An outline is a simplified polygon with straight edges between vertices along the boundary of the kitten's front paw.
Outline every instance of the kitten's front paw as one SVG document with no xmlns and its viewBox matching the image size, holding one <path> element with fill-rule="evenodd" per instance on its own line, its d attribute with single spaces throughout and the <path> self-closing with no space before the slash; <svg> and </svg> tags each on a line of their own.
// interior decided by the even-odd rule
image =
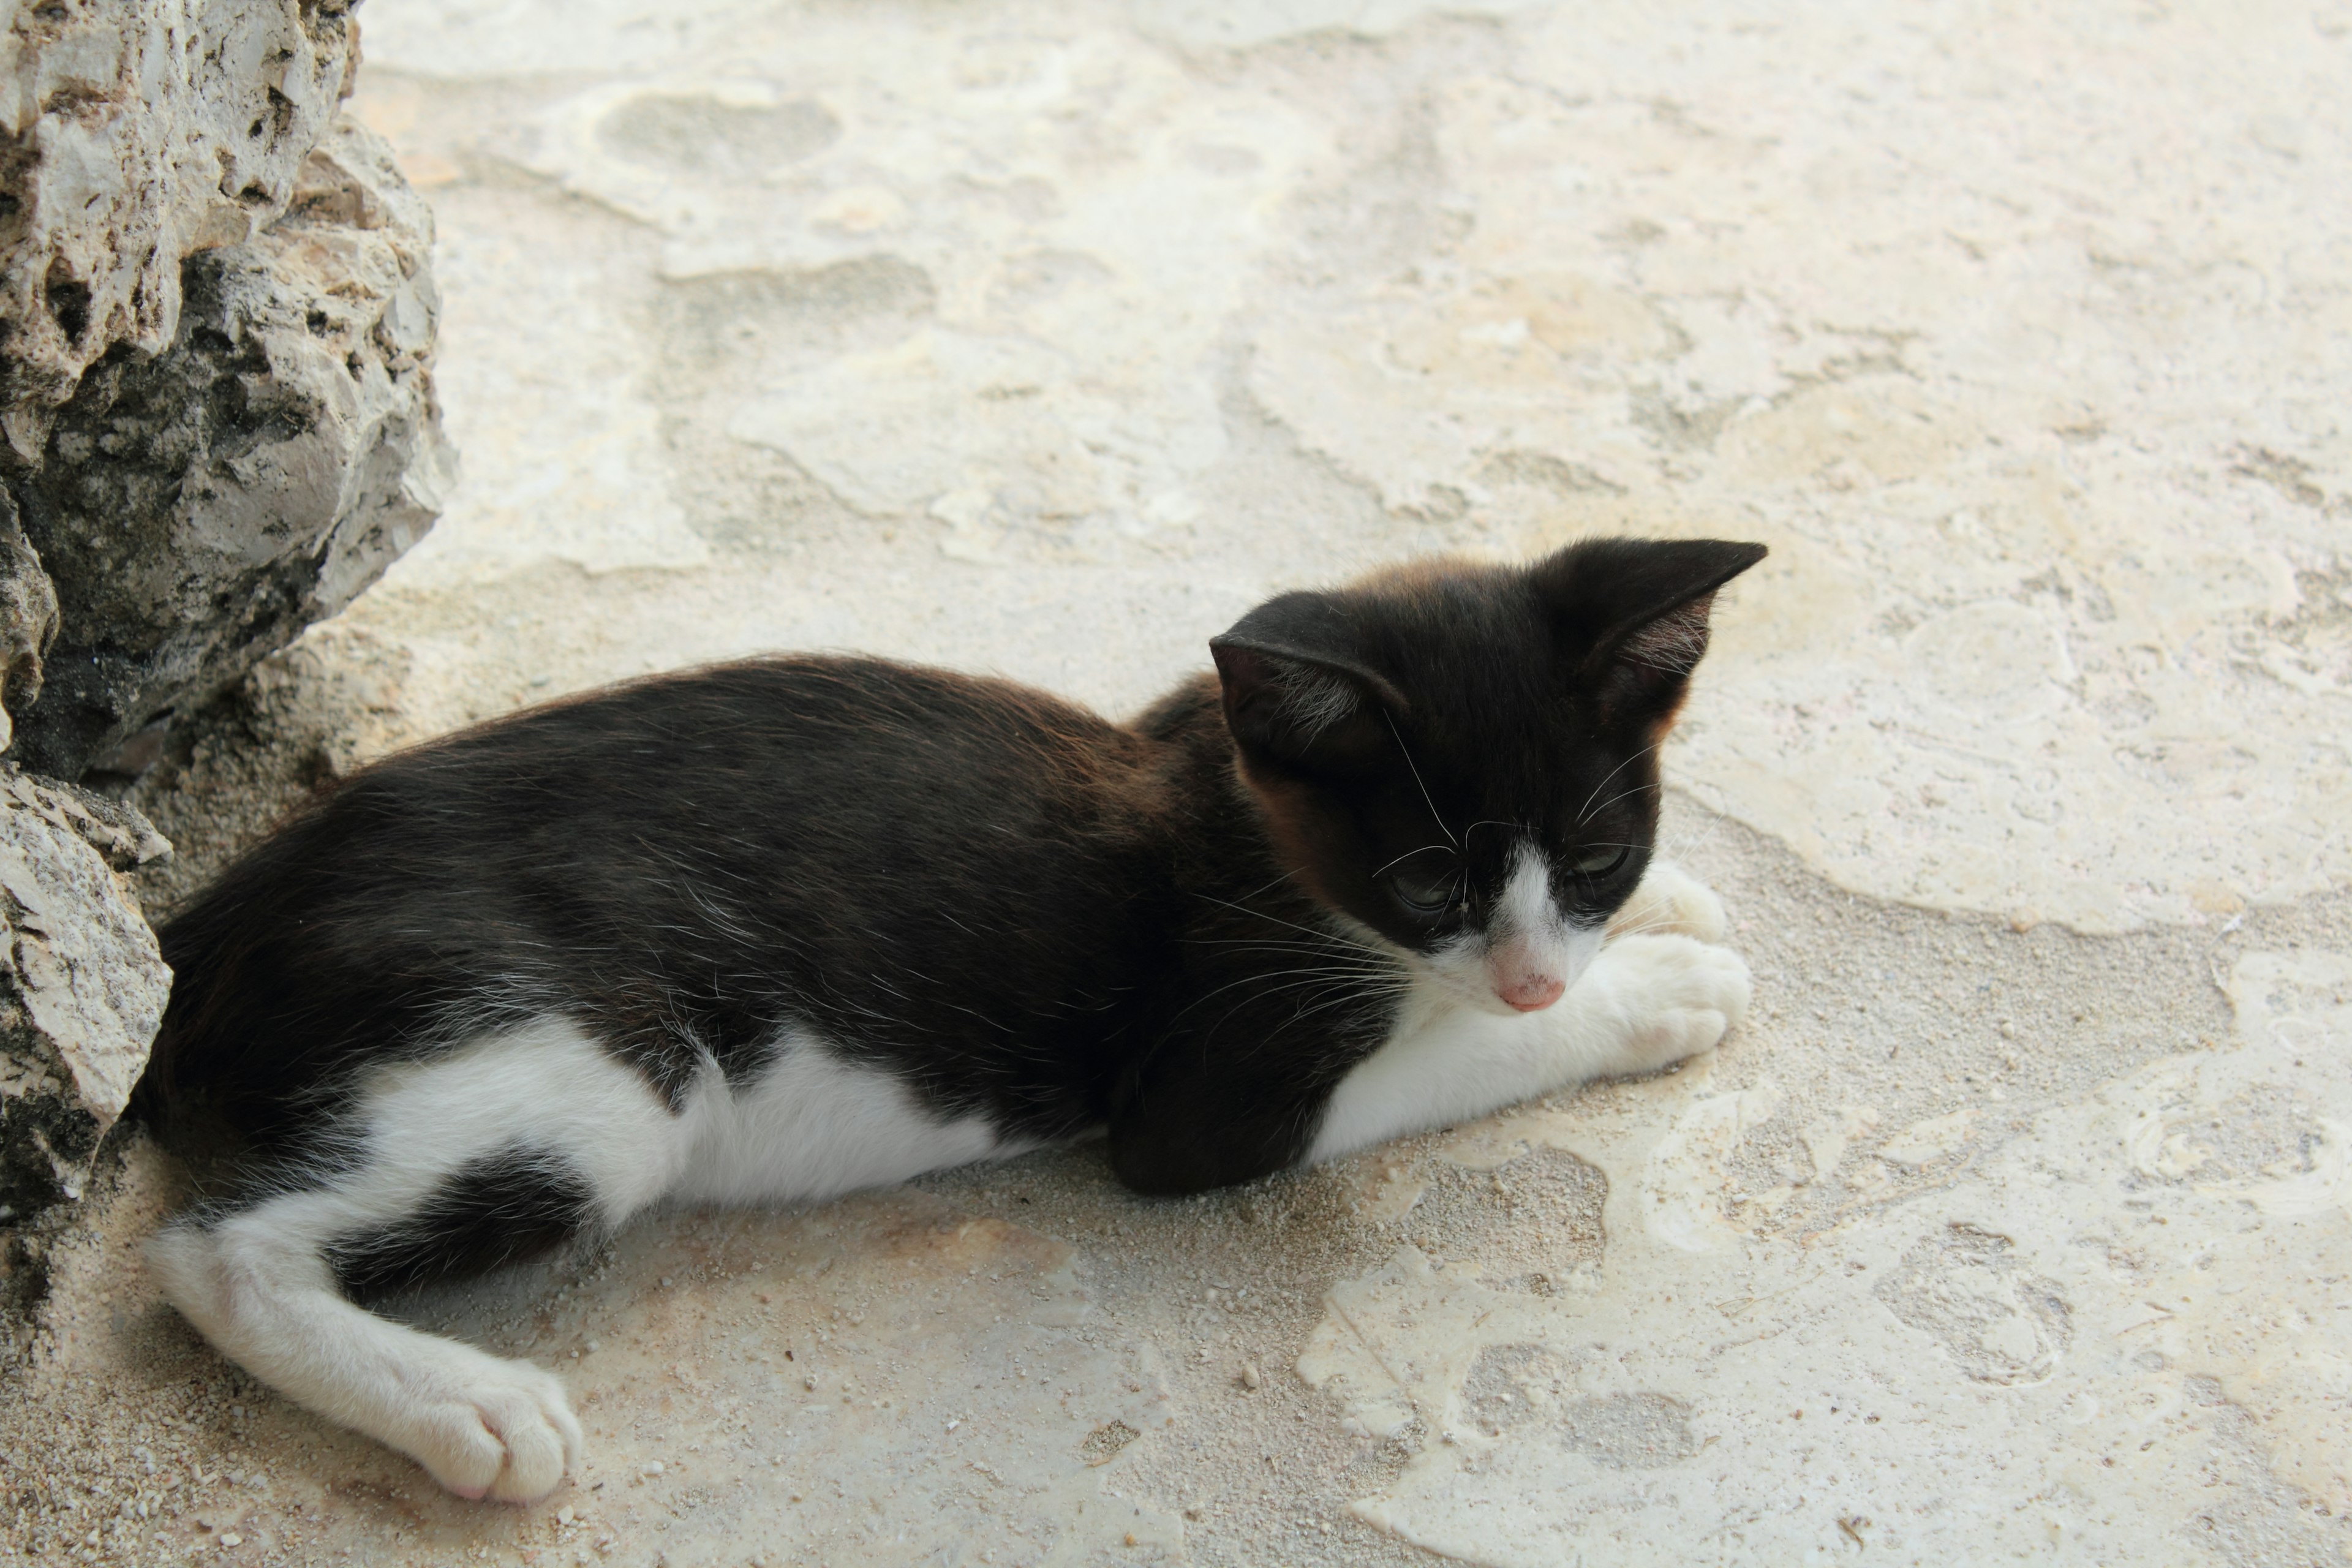
<svg viewBox="0 0 2352 1568">
<path fill-rule="evenodd" d="M 1609 933 L 1612 940 L 1636 934 L 1678 934 L 1711 942 L 1722 940 L 1727 924 L 1723 905 L 1716 894 L 1674 862 L 1661 859 L 1652 862 L 1632 897 L 1610 922 Z"/>
<path fill-rule="evenodd" d="M 579 1457 L 583 1436 L 560 1379 L 534 1365 L 467 1351 L 418 1383 L 403 1436 L 395 1444 L 419 1461 L 443 1487 L 461 1497 L 519 1503 L 534 1502 L 553 1490 Z"/>
<path fill-rule="evenodd" d="M 1612 1070 L 1626 1072 L 1652 1071 L 1710 1048 L 1745 1015 L 1751 995 L 1748 967 L 1735 952 L 1680 936 L 1632 935 L 1610 943 L 1593 967 L 1603 973 L 1611 1001 L 1624 1026 L 1623 1062 Z"/>
</svg>

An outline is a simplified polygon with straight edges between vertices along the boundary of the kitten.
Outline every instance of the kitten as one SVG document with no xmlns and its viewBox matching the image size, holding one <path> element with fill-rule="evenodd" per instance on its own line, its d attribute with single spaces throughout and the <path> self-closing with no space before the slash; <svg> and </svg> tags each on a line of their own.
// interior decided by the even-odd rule
<svg viewBox="0 0 2352 1568">
<path fill-rule="evenodd" d="M 177 982 L 138 1104 L 175 1147 L 241 1149 L 238 1183 L 161 1233 L 149 1254 L 169 1300 L 222 1352 L 292 1399 L 414 1457 L 457 1494 L 528 1501 L 553 1489 L 577 1457 L 582 1433 L 554 1375 L 378 1318 L 354 1302 L 538 1254 L 660 1205 L 807 1201 L 1101 1131 L 1116 1174 L 1143 1194 L 1192 1194 L 1456 1121 L 1591 1077 L 1647 1071 L 1710 1047 L 1746 1006 L 1748 973 L 1719 936 L 1713 896 L 1651 855 L 1660 793 L 1655 753 L 1706 645 L 1715 592 L 1766 552 L 1750 543 L 1592 540 L 1523 569 L 1432 563 L 1265 603 L 1209 645 L 1217 665 L 1124 726 L 1013 684 L 864 658 L 780 657 L 646 679 L 476 727 L 365 769 L 236 864 L 162 935 Z"/>
</svg>

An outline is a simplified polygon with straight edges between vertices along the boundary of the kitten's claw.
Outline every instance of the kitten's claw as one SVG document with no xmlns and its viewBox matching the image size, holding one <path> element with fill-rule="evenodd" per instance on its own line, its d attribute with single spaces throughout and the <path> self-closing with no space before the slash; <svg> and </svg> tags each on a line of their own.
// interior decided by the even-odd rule
<svg viewBox="0 0 2352 1568">
<path fill-rule="evenodd" d="M 1641 934 L 1612 941 L 1594 965 L 1625 1028 L 1622 1072 L 1652 1071 L 1711 1048 L 1747 1011 L 1751 991 L 1748 967 L 1735 952 L 1684 937 Z"/>
<path fill-rule="evenodd" d="M 1718 896 L 1674 862 L 1661 858 L 1652 862 L 1633 894 L 1610 922 L 1609 934 L 1612 940 L 1634 934 L 1680 934 L 1710 942 L 1720 942 L 1727 929 L 1725 910 Z"/>
<path fill-rule="evenodd" d="M 583 1436 L 559 1378 L 530 1363 L 476 1354 L 445 1369 L 416 1391 L 418 1406 L 412 1415 L 410 1440 L 400 1444 L 447 1489 L 469 1500 L 485 1497 L 510 1503 L 532 1503 L 553 1490 L 578 1458 Z"/>
</svg>

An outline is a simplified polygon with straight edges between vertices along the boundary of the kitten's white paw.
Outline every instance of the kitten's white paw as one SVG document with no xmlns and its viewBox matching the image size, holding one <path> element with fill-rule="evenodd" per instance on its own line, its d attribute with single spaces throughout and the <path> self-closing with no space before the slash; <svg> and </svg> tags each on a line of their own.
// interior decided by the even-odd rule
<svg viewBox="0 0 2352 1568">
<path fill-rule="evenodd" d="M 1612 940 L 1633 934 L 1678 934 L 1711 942 L 1721 941 L 1727 925 L 1722 902 L 1714 892 L 1671 860 L 1654 860 L 1632 896 L 1609 924 Z"/>
<path fill-rule="evenodd" d="M 579 1457 L 583 1436 L 560 1379 L 530 1363 L 500 1359 L 467 1351 L 417 1379 L 409 1392 L 414 1399 L 397 1445 L 419 1461 L 443 1487 L 463 1498 L 529 1504 L 553 1490 Z"/>
<path fill-rule="evenodd" d="M 1612 942 L 1593 966 L 1604 973 L 1610 997 L 1626 1028 L 1622 1072 L 1654 1070 L 1712 1047 L 1746 1012 L 1751 995 L 1748 967 L 1736 952 L 1685 937 L 1640 934 Z"/>
</svg>

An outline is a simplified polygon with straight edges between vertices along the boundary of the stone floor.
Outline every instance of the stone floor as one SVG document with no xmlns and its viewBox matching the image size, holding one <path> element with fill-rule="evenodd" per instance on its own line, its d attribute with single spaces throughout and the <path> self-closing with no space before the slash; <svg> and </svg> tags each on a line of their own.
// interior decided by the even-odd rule
<svg viewBox="0 0 2352 1568">
<path fill-rule="evenodd" d="M 759 648 L 852 647 L 1010 673 L 1122 710 L 1203 663 L 1203 639 L 1263 595 L 1436 548 L 1518 554 L 1601 529 L 1764 539 L 1774 554 L 1737 588 L 1671 760 L 1670 843 L 1727 897 L 1759 1005 L 1717 1055 L 1655 1080 L 1603 1086 L 1250 1190 L 1171 1205 L 1126 1196 L 1087 1147 L 798 1213 L 688 1215 L 637 1226 L 604 1254 L 415 1306 L 419 1317 L 565 1371 L 593 1434 L 584 1472 L 541 1508 L 471 1507 L 230 1373 L 154 1301 L 135 1257 L 174 1179 L 139 1146 L 59 1264 L 47 1337 L 0 1401 L 9 1491 L 0 1552 L 118 1561 L 781 1564 L 1960 1563 L 2339 1564 L 2352 1553 L 2352 5 L 1646 6 L 1349 0 L 759 4 L 745 0 L 370 0 L 358 113 L 394 141 L 440 220 L 443 394 L 465 473 L 439 530 L 349 614 L 271 666 L 147 801 L 186 853 L 152 891 L 166 903 L 320 772 L 568 688 Z"/>
</svg>

